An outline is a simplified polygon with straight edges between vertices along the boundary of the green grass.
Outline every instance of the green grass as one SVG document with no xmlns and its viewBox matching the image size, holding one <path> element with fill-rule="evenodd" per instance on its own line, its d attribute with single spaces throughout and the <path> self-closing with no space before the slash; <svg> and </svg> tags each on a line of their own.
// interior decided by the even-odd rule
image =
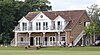
<svg viewBox="0 0 100 55">
<path fill-rule="evenodd" d="M 76 47 L 70 48 L 64 47 L 66 48 L 54 47 L 42 48 L 38 50 L 27 50 L 23 48 L 25 47 L 0 47 L 0 55 L 100 55 L 100 47 Z"/>
</svg>

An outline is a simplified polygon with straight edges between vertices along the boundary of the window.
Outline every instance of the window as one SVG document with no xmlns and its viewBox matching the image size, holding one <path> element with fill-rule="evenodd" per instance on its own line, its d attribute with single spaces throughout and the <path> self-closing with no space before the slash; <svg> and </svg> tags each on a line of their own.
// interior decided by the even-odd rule
<svg viewBox="0 0 100 55">
<path fill-rule="evenodd" d="M 52 21 L 51 24 L 51 30 L 54 30 L 55 28 L 55 21 Z"/>
<path fill-rule="evenodd" d="M 38 30 L 38 22 L 36 22 L 36 30 Z"/>
<path fill-rule="evenodd" d="M 88 27 L 90 24 L 90 22 L 85 22 L 85 26 Z"/>
<path fill-rule="evenodd" d="M 21 42 L 23 42 L 23 38 L 21 36 Z"/>
<path fill-rule="evenodd" d="M 32 22 L 29 22 L 29 30 L 32 30 Z"/>
<path fill-rule="evenodd" d="M 36 22 L 36 30 L 41 30 L 41 23 L 40 22 Z"/>
<path fill-rule="evenodd" d="M 60 21 L 58 21 L 58 25 L 61 25 Z"/>
<path fill-rule="evenodd" d="M 79 21 L 79 25 L 83 24 L 81 23 L 83 22 Z"/>
<path fill-rule="evenodd" d="M 84 22 L 84 28 L 86 26 L 86 22 Z"/>
<path fill-rule="evenodd" d="M 43 18 L 43 15 L 42 15 L 39 17 Z"/>
<path fill-rule="evenodd" d="M 57 24 L 57 29 L 60 30 L 62 29 L 62 21 L 58 21 Z"/>
<path fill-rule="evenodd" d="M 22 29 L 23 31 L 27 30 L 27 23 L 24 23 L 23 21 L 22 26 L 23 28 Z"/>
<path fill-rule="evenodd" d="M 39 26 L 38 28 L 40 31 L 41 27 L 41 23 L 39 21 Z"/>
<path fill-rule="evenodd" d="M 55 38 L 53 36 L 53 41 L 55 41 Z"/>
<path fill-rule="evenodd" d="M 65 37 L 62 37 L 62 41 L 65 41 Z"/>
<path fill-rule="evenodd" d="M 52 37 L 50 37 L 50 41 L 52 41 Z"/>
<path fill-rule="evenodd" d="M 48 30 L 48 22 L 43 22 L 43 30 Z"/>
<path fill-rule="evenodd" d="M 36 37 L 36 45 L 40 45 L 40 37 Z"/>
</svg>

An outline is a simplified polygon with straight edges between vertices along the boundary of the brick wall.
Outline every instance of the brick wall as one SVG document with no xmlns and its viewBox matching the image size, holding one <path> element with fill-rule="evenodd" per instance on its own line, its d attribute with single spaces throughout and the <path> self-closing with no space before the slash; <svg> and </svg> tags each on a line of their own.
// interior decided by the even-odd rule
<svg viewBox="0 0 100 55">
<path fill-rule="evenodd" d="M 86 13 L 84 13 L 81 17 L 80 19 L 74 27 L 71 32 L 71 34 L 73 37 L 74 38 L 78 36 L 81 32 L 83 29 L 84 31 L 84 22 L 90 22 L 90 18 L 88 17 Z"/>
</svg>

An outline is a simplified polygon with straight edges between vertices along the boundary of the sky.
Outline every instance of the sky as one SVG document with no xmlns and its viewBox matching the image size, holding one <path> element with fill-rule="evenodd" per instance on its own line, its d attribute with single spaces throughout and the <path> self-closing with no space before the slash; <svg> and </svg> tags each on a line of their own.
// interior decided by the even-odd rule
<svg viewBox="0 0 100 55">
<path fill-rule="evenodd" d="M 47 0 L 51 2 L 52 10 L 55 11 L 68 10 L 87 10 L 87 7 L 89 7 L 93 4 L 97 4 L 100 8 L 100 0 Z M 25 0 L 21 0 L 23 1 Z"/>
<path fill-rule="evenodd" d="M 51 2 L 51 4 L 53 11 L 67 10 L 85 10 L 83 9 L 87 10 L 87 7 L 89 7 L 93 4 L 98 4 L 99 7 L 100 5 L 100 0 L 47 0 Z"/>
</svg>

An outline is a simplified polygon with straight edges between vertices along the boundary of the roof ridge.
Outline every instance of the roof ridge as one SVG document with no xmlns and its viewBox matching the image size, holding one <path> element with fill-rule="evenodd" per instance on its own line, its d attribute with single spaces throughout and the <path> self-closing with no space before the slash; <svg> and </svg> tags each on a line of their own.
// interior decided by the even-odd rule
<svg viewBox="0 0 100 55">
<path fill-rule="evenodd" d="M 63 10 L 61 11 L 40 11 L 43 12 L 63 12 L 68 11 L 66 12 L 73 11 L 71 12 L 76 11 L 87 11 L 85 10 Z"/>
</svg>

